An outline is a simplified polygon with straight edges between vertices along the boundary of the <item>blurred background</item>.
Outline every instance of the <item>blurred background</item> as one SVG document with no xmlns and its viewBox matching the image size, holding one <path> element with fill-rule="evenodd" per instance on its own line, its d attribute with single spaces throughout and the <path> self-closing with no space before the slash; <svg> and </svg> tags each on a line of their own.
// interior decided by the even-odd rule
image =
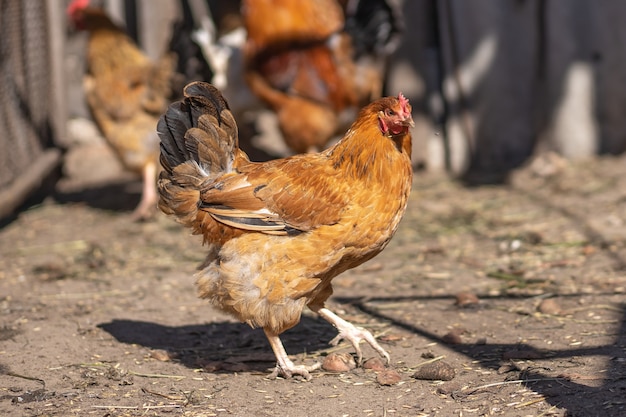
<svg viewBox="0 0 626 417">
<path fill-rule="evenodd" d="M 361 25 L 365 32 L 383 38 L 383 47 L 368 54 L 382 74 L 381 94 L 395 95 L 401 90 L 413 104 L 414 120 L 414 168 L 443 172 L 470 185 L 506 182 L 511 171 L 548 154 L 546 170 L 557 169 L 560 160 L 588 158 L 602 154 L 622 154 L 626 147 L 626 119 L 622 114 L 626 101 L 626 26 L 626 3 L 615 0 L 598 3 L 591 0 L 550 1 L 546 0 L 380 0 L 338 0 L 344 14 L 344 25 Z M 88 64 L 85 56 L 88 34 L 71 26 L 65 12 L 70 0 L 0 0 L 0 149 L 0 217 L 9 216 L 25 204 L 52 195 L 78 199 L 89 189 L 136 178 L 126 172 L 100 135 L 86 106 L 82 82 Z M 240 1 L 176 0 L 108 0 L 91 2 L 103 7 L 112 20 L 123 27 L 149 57 L 156 60 L 169 50 L 176 54 L 177 88 L 192 80 L 204 80 L 219 84 L 239 117 L 243 147 L 256 159 L 280 157 L 295 152 L 286 146 L 273 111 L 249 91 L 243 75 L 242 50 L 247 39 Z M 386 10 L 386 19 L 378 22 L 367 10 Z M 271 27 L 275 23 L 269 19 L 263 22 Z"/>
</svg>

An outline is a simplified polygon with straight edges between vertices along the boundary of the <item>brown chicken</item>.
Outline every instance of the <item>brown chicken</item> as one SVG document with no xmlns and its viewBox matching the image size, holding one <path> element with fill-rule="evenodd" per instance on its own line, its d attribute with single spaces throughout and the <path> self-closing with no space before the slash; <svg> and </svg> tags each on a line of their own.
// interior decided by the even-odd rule
<svg viewBox="0 0 626 417">
<path fill-rule="evenodd" d="M 171 91 L 170 83 L 174 73 L 175 60 L 173 56 L 167 55 L 155 64 L 145 55 L 122 29 L 114 24 L 102 9 L 89 7 L 89 0 L 75 0 L 68 6 L 67 14 L 77 29 L 89 31 L 87 55 L 87 73 L 84 78 L 83 86 L 88 106 L 95 122 L 111 147 L 127 169 L 142 174 L 143 188 L 140 202 L 133 212 L 133 219 L 144 219 L 150 217 L 156 210 L 157 197 L 156 185 L 159 149 L 159 141 L 156 132 L 156 125 L 159 117 L 167 108 Z"/>
<path fill-rule="evenodd" d="M 412 181 L 410 128 L 413 124 L 410 105 L 403 96 L 382 98 L 366 106 L 343 138 L 334 146 L 321 153 L 300 154 L 288 158 L 259 163 L 251 162 L 243 151 L 238 148 L 238 129 L 227 103 L 218 90 L 208 83 L 195 82 L 185 87 L 183 101 L 173 103 L 159 121 L 158 130 L 161 140 L 161 161 L 163 168 L 158 183 L 160 209 L 205 238 L 209 253 L 204 269 L 196 275 L 199 294 L 224 311 L 253 326 L 263 328 L 277 359 L 274 375 L 310 377 L 309 371 L 319 366 L 295 365 L 287 355 L 278 335 L 299 323 L 302 310 L 307 306 L 336 327 L 340 333 L 331 343 L 346 339 L 355 347 L 359 364 L 363 358 L 359 343 L 364 340 L 389 362 L 389 355 L 367 330 L 356 327 L 325 308 L 325 302 L 332 293 L 331 280 L 337 275 L 370 259 L 383 250 L 396 230 L 406 207 Z"/>
<path fill-rule="evenodd" d="M 242 13 L 248 37 L 244 50 L 245 61 L 245 76 L 251 90 L 276 113 L 279 126 L 285 142 L 296 153 L 319 151 L 325 147 L 334 135 L 349 125 L 362 106 L 381 96 L 384 72 L 379 63 L 383 61 L 383 57 L 375 56 L 368 60 L 360 58 L 374 51 L 373 42 L 386 43 L 397 30 L 392 22 L 374 19 L 374 15 L 391 21 L 394 16 L 383 0 L 360 0 L 355 8 L 349 1 L 325 0 L 307 1 L 295 0 L 243 0 Z M 359 23 L 364 19 L 376 22 L 376 26 L 368 27 Z M 381 46 L 378 50 L 381 55 L 390 53 L 391 49 Z M 386 27 L 388 31 L 381 34 L 373 33 Z M 365 29 L 369 38 L 358 29 Z M 350 18 L 347 26 L 345 15 Z"/>
</svg>

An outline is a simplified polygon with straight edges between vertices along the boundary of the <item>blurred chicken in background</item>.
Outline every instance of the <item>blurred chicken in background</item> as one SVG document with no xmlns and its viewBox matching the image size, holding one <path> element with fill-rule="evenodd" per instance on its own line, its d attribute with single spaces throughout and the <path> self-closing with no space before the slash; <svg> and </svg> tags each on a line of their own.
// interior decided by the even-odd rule
<svg viewBox="0 0 626 417">
<path fill-rule="evenodd" d="M 232 112 L 239 118 L 248 110 L 258 110 L 261 106 L 259 101 L 250 90 L 246 84 L 243 75 L 243 49 L 246 39 L 246 31 L 242 24 L 240 10 L 240 2 L 235 1 L 214 4 L 211 8 L 207 3 L 200 1 L 189 1 L 190 12 L 193 16 L 196 28 L 191 34 L 191 38 L 201 49 L 203 55 L 213 72 L 212 77 L 204 80 L 210 82 L 218 88 L 228 100 Z"/>
<path fill-rule="evenodd" d="M 347 127 L 354 119 L 359 108 L 382 95 L 387 59 L 397 45 L 401 27 L 397 6 L 386 0 L 326 0 L 310 1 L 288 0 L 242 0 L 242 11 L 247 37 L 244 51 L 246 80 L 252 91 L 276 113 L 284 142 L 296 153 L 313 152 L 323 149 L 336 134 Z"/>
<path fill-rule="evenodd" d="M 83 81 L 83 86 L 87 104 L 95 122 L 109 144 L 127 169 L 141 174 L 143 181 L 141 200 L 132 215 L 133 219 L 138 220 L 149 218 L 156 212 L 156 179 L 158 168 L 159 140 L 156 131 L 157 119 L 166 109 L 172 94 L 171 83 L 174 77 L 175 57 L 172 53 L 165 55 L 157 62 L 152 62 L 138 47 L 122 28 L 118 27 L 102 9 L 90 6 L 89 0 L 73 0 L 67 8 L 67 13 L 70 20 L 77 29 L 89 31 L 89 38 L 86 57 L 87 63 L 87 72 Z"/>
</svg>

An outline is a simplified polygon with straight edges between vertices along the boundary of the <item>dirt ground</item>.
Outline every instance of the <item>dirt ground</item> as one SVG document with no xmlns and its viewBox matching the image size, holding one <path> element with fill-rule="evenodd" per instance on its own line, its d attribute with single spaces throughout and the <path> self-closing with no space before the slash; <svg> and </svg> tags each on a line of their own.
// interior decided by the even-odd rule
<svg viewBox="0 0 626 417">
<path fill-rule="evenodd" d="M 267 378 L 274 359 L 262 331 L 251 329 L 216 311 L 196 297 L 193 274 L 204 256 L 200 241 L 164 215 L 146 223 L 131 223 L 128 212 L 138 200 L 139 182 L 120 181 L 79 193 L 62 193 L 26 211 L 0 229 L 0 415 L 13 416 L 503 416 L 626 416 L 626 158 L 605 158 L 569 165 L 557 159 L 543 158 L 512 176 L 511 186 L 466 188 L 441 176 L 417 173 L 409 208 L 394 240 L 379 257 L 335 279 L 335 294 L 328 305 L 344 317 L 371 330 L 391 354 L 391 374 L 362 368 L 340 373 L 317 371 L 310 382 Z M 352 352 L 348 343 L 332 348 L 326 343 L 336 335 L 331 325 L 306 312 L 300 325 L 284 334 L 283 341 L 294 361 L 311 364 L 334 352 Z M 373 350 L 364 345 L 365 357 L 375 357 Z"/>
</svg>

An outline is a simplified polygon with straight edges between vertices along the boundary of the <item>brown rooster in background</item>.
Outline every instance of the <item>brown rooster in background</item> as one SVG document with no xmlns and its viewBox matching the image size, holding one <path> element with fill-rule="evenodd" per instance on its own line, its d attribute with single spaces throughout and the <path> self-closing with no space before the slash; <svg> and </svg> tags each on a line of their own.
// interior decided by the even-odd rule
<svg viewBox="0 0 626 417">
<path fill-rule="evenodd" d="M 290 0 L 242 0 L 242 13 L 248 37 L 244 50 L 246 60 L 245 75 L 251 90 L 276 113 L 280 130 L 287 145 L 297 153 L 318 151 L 324 148 L 332 137 L 347 127 L 361 107 L 382 95 L 387 58 L 395 48 L 401 28 L 396 10 L 386 0 L 320 0 L 312 1 Z"/>
<path fill-rule="evenodd" d="M 156 210 L 157 195 L 156 190 L 156 180 L 158 169 L 159 140 L 156 131 L 156 125 L 159 117 L 167 107 L 171 93 L 170 83 L 174 74 L 175 60 L 173 56 L 166 55 L 157 63 L 152 62 L 136 45 L 124 30 L 114 24 L 104 11 L 98 8 L 89 7 L 89 0 L 75 0 L 68 6 L 67 15 L 77 29 L 88 31 L 87 70 L 83 84 L 87 104 L 94 120 L 105 138 L 127 169 L 142 174 L 143 188 L 140 201 L 133 213 L 133 218 L 138 220 L 150 217 Z"/>
<path fill-rule="evenodd" d="M 277 358 L 274 375 L 311 377 L 309 372 L 319 366 L 295 365 L 289 358 L 278 336 L 299 322 L 303 308 L 307 306 L 336 327 L 340 333 L 331 343 L 346 339 L 355 347 L 359 364 L 363 359 L 359 343 L 364 340 L 389 362 L 389 355 L 367 330 L 356 327 L 325 308 L 325 302 L 332 293 L 331 280 L 337 275 L 370 259 L 383 250 L 395 232 L 406 208 L 412 180 L 410 127 L 413 123 L 410 104 L 403 96 L 381 98 L 364 108 L 341 140 L 321 153 L 302 154 L 261 163 L 251 162 L 243 151 L 238 148 L 238 129 L 227 103 L 219 91 L 210 84 L 195 81 L 184 89 L 184 100 L 171 105 L 158 124 L 163 169 L 158 182 L 159 208 L 202 236 L 210 249 L 204 269 L 196 277 L 200 296 L 210 300 L 212 304 L 253 326 L 262 327 Z"/>
</svg>

